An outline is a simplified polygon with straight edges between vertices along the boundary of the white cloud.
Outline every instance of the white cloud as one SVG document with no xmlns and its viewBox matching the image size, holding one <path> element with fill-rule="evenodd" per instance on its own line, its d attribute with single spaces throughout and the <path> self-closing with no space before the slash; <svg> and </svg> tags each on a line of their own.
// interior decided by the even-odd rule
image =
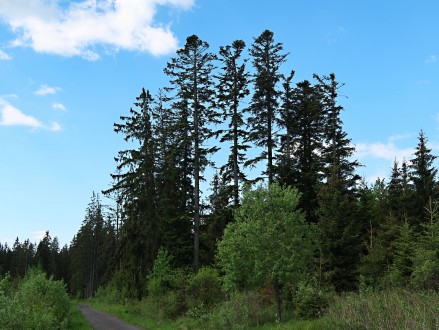
<svg viewBox="0 0 439 330">
<path fill-rule="evenodd" d="M 60 124 L 56 122 L 53 122 L 49 128 L 48 129 L 55 132 L 58 132 L 62 130 L 62 128 Z"/>
<path fill-rule="evenodd" d="M 148 52 L 154 55 L 168 54 L 176 49 L 178 45 L 178 41 L 168 26 L 157 24 L 154 20 L 158 6 L 171 5 L 186 11 L 193 5 L 195 0 L 88 0 L 72 1 L 66 6 L 62 6 L 63 0 L 15 0 L 13 1 L 0 1 L 0 15 L 17 35 L 17 39 L 11 41 L 12 46 L 32 47 L 36 52 L 55 54 L 65 56 L 80 56 L 89 60 L 95 60 L 99 58 L 99 54 L 95 46 L 109 46 L 116 50 L 121 49 Z"/>
<path fill-rule="evenodd" d="M 3 100 L 0 100 L 0 126 L 26 126 L 34 128 L 42 128 L 43 124 L 37 119 L 29 115 L 25 114 L 18 109 Z"/>
<path fill-rule="evenodd" d="M 12 57 L 0 49 L 0 60 L 7 61 L 11 60 L 12 58 Z"/>
<path fill-rule="evenodd" d="M 438 61 L 438 56 L 436 55 L 429 55 L 425 61 L 425 62 L 429 64 L 434 63 Z"/>
<path fill-rule="evenodd" d="M 32 237 L 34 240 L 38 240 L 38 241 L 42 240 L 45 236 L 46 234 L 46 230 L 37 230 L 32 233 Z"/>
<path fill-rule="evenodd" d="M 62 130 L 61 126 L 58 123 L 54 122 L 50 125 L 46 125 L 36 118 L 30 115 L 25 114 L 19 109 L 15 107 L 0 97 L 0 126 L 22 126 L 29 127 L 35 129 L 43 129 L 52 131 L 57 132 Z"/>
<path fill-rule="evenodd" d="M 356 144 L 356 155 L 359 159 L 363 158 L 370 157 L 388 160 L 392 161 L 396 159 L 401 162 L 404 159 L 408 159 L 412 156 L 414 152 L 414 148 L 400 148 L 395 145 L 395 140 L 388 139 L 390 140 L 386 143 L 379 142 L 371 143 L 362 143 Z"/>
<path fill-rule="evenodd" d="M 38 90 L 33 93 L 37 95 L 43 96 L 51 94 L 55 94 L 62 89 L 58 87 L 51 87 L 45 84 L 43 85 L 41 85 Z"/>
<path fill-rule="evenodd" d="M 52 104 L 52 108 L 56 110 L 63 111 L 67 111 L 67 109 L 62 103 L 58 103 L 56 102 Z"/>
</svg>

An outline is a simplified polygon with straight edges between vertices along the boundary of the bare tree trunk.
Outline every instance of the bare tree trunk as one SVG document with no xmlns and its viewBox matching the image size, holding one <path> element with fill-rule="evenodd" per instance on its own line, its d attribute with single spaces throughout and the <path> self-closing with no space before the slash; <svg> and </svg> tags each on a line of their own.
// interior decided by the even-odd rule
<svg viewBox="0 0 439 330">
<path fill-rule="evenodd" d="M 282 306 L 281 291 L 281 287 L 277 280 L 274 280 L 273 283 L 274 292 L 276 307 L 276 314 L 277 322 L 280 322 L 282 319 Z"/>
</svg>

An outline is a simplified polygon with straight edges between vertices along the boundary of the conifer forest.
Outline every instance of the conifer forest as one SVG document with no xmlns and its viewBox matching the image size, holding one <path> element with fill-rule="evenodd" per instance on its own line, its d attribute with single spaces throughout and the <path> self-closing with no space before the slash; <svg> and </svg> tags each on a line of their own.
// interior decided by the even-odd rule
<svg viewBox="0 0 439 330">
<path fill-rule="evenodd" d="M 62 247 L 49 229 L 39 243 L 17 239 L 13 245 L 0 244 L 0 311 L 12 296 L 5 288 L 41 271 L 54 281 L 62 281 L 71 299 L 88 300 L 106 304 L 137 306 L 146 317 L 166 320 L 191 319 L 196 328 L 224 329 L 256 327 L 271 322 L 289 320 L 323 320 L 320 328 L 420 328 L 429 329 L 439 327 L 437 312 L 428 313 L 428 306 L 439 306 L 439 201 L 439 181 L 427 135 L 421 129 L 413 157 L 388 168 L 388 178 L 367 183 L 358 173 L 362 166 L 355 158 L 355 148 L 343 125 L 343 114 L 344 82 L 338 81 L 335 73 L 316 73 L 307 80 L 298 81 L 288 57 L 289 52 L 270 30 L 265 30 L 251 41 L 236 40 L 215 50 L 195 35 L 190 36 L 162 70 L 168 84 L 155 91 L 140 87 L 131 109 L 120 109 L 120 119 L 115 119 L 114 132 L 126 145 L 114 157 L 114 171 L 108 176 L 109 187 L 97 187 L 85 209 L 84 218 L 78 220 L 78 231 L 69 244 Z M 404 308 L 413 312 L 407 317 L 403 312 Z"/>
</svg>

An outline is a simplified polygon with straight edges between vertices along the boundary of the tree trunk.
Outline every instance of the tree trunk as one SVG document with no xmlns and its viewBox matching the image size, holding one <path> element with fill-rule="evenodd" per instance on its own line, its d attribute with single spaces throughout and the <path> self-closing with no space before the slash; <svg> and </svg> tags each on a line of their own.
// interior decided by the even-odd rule
<svg viewBox="0 0 439 330">
<path fill-rule="evenodd" d="M 199 269 L 199 227 L 200 223 L 199 188 L 199 183 L 200 179 L 199 176 L 200 172 L 199 155 L 199 141 L 198 112 L 197 75 L 197 60 L 196 53 L 195 51 L 194 66 L 194 75 L 193 88 L 194 96 L 193 94 L 194 102 L 193 116 L 194 124 L 194 189 L 194 267 L 196 273 Z"/>
<path fill-rule="evenodd" d="M 282 320 L 282 306 L 281 291 L 281 287 L 277 280 L 274 280 L 273 282 L 274 294 L 276 306 L 276 321 L 279 322 Z"/>
</svg>

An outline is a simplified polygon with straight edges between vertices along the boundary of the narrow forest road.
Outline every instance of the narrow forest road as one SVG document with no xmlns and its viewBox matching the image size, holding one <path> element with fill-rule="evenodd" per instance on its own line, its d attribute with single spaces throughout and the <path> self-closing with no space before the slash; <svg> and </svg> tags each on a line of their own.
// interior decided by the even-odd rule
<svg viewBox="0 0 439 330">
<path fill-rule="evenodd" d="M 78 307 L 94 330 L 141 330 L 141 328 L 128 324 L 112 316 L 102 312 L 92 309 L 89 305 L 83 304 L 79 304 Z"/>
</svg>

